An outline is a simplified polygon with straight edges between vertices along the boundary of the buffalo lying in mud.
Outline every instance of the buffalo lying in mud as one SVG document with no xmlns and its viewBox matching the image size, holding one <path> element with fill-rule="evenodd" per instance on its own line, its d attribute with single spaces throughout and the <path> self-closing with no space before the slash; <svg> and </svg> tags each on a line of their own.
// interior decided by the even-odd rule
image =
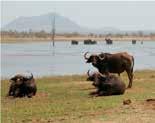
<svg viewBox="0 0 155 123">
<path fill-rule="evenodd" d="M 11 84 L 9 89 L 8 96 L 18 97 L 22 97 L 26 96 L 30 98 L 36 94 L 37 89 L 35 81 L 33 77 L 32 72 L 30 77 L 27 77 L 19 74 L 15 76 L 10 79 Z"/>
<path fill-rule="evenodd" d="M 92 86 L 93 84 L 97 89 L 97 91 L 90 94 L 92 94 L 93 95 L 100 96 L 104 95 L 103 96 L 115 95 L 119 95 L 124 94 L 125 90 L 125 85 L 122 81 L 122 80 L 117 77 L 113 75 L 105 76 L 98 72 L 96 72 L 91 75 L 89 74 L 89 70 L 88 72 L 88 76 L 87 80 L 89 81 L 93 81 L 93 82 Z"/>
<path fill-rule="evenodd" d="M 131 88 L 132 87 L 133 75 L 134 60 L 133 56 L 132 56 L 125 52 L 116 53 L 114 54 L 106 53 L 102 53 L 98 55 L 97 54 L 89 55 L 91 56 L 87 57 L 88 52 L 87 51 L 84 55 L 84 58 L 87 60 L 86 63 L 92 63 L 92 65 L 98 69 L 100 73 L 107 75 L 109 75 L 109 73 L 118 73 L 119 77 L 121 75 L 119 74 L 125 71 L 127 72 L 129 80 L 128 88 Z"/>
</svg>

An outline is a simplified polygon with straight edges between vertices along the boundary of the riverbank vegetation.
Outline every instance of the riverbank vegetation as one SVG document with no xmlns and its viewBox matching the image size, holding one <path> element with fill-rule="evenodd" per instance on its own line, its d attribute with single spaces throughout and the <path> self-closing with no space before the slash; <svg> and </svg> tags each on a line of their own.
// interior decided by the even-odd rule
<svg viewBox="0 0 155 123">
<path fill-rule="evenodd" d="M 155 123 L 155 116 L 154 118 L 155 111 L 155 102 L 147 102 L 146 99 L 155 98 L 155 71 L 147 70 L 142 71 L 136 71 L 134 77 L 133 87 L 131 89 L 127 89 L 124 95 L 115 96 L 92 97 L 88 94 L 96 89 L 91 85 L 91 82 L 86 81 L 87 75 L 60 76 L 52 77 L 44 77 L 36 79 L 38 89 L 36 97 L 30 98 L 21 98 L 13 99 L 6 96 L 8 89 L 10 83 L 6 80 L 2 80 L 1 85 L 1 117 L 2 123 L 60 123 L 58 122 L 65 123 L 104 123 L 102 122 L 109 123 L 140 123 L 138 122 L 145 123 Z M 121 74 L 121 78 L 125 81 L 126 85 L 128 84 L 128 79 L 126 73 Z M 132 100 L 130 105 L 123 105 L 123 100 L 128 99 Z"/>
<path fill-rule="evenodd" d="M 73 40 L 82 41 L 86 39 L 90 39 L 100 41 L 104 41 L 106 37 L 107 38 L 110 38 L 115 41 L 130 41 L 134 39 L 134 40 L 141 41 L 146 41 L 151 40 L 149 41 L 155 40 L 155 33 L 150 33 L 146 34 L 141 31 L 137 32 L 127 33 L 118 34 L 120 33 L 112 34 L 111 33 L 105 34 L 93 34 L 95 33 L 84 34 L 76 33 L 78 32 L 68 33 L 56 34 L 55 39 L 57 41 L 69 41 Z M 33 31 L 25 32 L 10 31 L 12 30 L 8 31 L 2 31 L 1 34 L 1 42 L 4 43 L 24 42 L 35 42 L 42 41 L 40 42 L 47 41 L 51 41 L 51 33 L 46 32 L 42 30 L 43 31 L 37 32 L 31 32 Z"/>
</svg>

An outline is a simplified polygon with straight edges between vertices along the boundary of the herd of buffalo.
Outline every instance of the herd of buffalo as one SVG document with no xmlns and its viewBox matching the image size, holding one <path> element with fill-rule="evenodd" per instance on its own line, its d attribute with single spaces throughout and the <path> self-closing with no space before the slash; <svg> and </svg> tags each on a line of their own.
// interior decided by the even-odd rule
<svg viewBox="0 0 155 123">
<path fill-rule="evenodd" d="M 119 95 L 124 93 L 126 88 L 125 83 L 119 78 L 120 74 L 125 71 L 126 71 L 129 79 L 128 89 L 132 87 L 133 75 L 134 60 L 133 56 L 132 56 L 125 52 L 123 52 L 112 54 L 108 53 L 92 54 L 89 55 L 89 54 L 87 51 L 84 55 L 84 57 L 86 61 L 86 63 L 90 63 L 99 70 L 97 71 L 99 72 L 95 72 L 92 74 L 90 74 L 90 71 L 87 72 L 88 76 L 87 80 L 89 81 L 93 81 L 92 85 L 98 90 L 90 94 L 98 96 L 106 95 L 104 96 L 111 95 Z M 8 96 L 17 97 L 24 97 L 26 96 L 30 98 L 36 94 L 37 90 L 37 88 L 35 80 L 32 73 L 31 72 L 31 76 L 26 76 L 18 74 L 11 78 L 10 81 L 11 82 L 8 94 Z M 118 76 L 111 74 L 112 73 L 117 73 L 119 76 Z"/>
<path fill-rule="evenodd" d="M 87 39 L 83 41 L 83 44 L 86 45 L 93 45 L 97 44 L 97 41 L 95 40 Z M 113 44 L 113 40 L 109 38 L 105 38 L 105 40 L 106 44 L 110 45 Z M 78 45 L 79 41 L 75 40 L 72 40 L 71 43 L 73 45 Z M 132 40 L 132 44 L 136 44 L 137 41 L 136 40 Z M 143 41 L 141 41 L 141 44 L 143 44 Z"/>
</svg>

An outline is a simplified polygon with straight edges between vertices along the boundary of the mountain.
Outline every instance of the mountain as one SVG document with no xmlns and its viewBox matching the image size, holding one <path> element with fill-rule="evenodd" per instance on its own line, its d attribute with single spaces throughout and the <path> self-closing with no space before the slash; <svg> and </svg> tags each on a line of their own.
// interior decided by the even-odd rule
<svg viewBox="0 0 155 123">
<path fill-rule="evenodd" d="M 30 30 L 35 31 L 39 31 L 44 30 L 48 32 L 50 32 L 52 29 L 52 23 L 54 15 L 55 17 L 55 22 L 56 32 L 59 33 L 76 32 L 85 32 L 86 30 L 81 27 L 76 23 L 69 19 L 56 13 L 50 13 L 42 15 L 38 16 L 26 17 L 20 17 L 11 22 L 2 28 L 2 30 L 8 31 L 9 30 L 15 30 L 20 32 L 23 31 L 28 31 Z"/>
<path fill-rule="evenodd" d="M 3 27 L 2 28 L 3 31 L 15 30 L 20 32 L 23 31 L 35 31 L 37 32 L 43 30 L 47 32 L 51 32 L 52 28 L 52 23 L 54 15 L 55 17 L 55 23 L 56 33 L 68 33 L 77 32 L 83 34 L 93 33 L 96 34 L 107 34 L 112 33 L 110 34 L 115 34 L 120 33 L 118 34 L 132 33 L 136 33 L 139 31 L 130 31 L 120 30 L 116 28 L 112 27 L 105 27 L 98 29 L 94 29 L 83 27 L 79 25 L 75 22 L 66 17 L 60 15 L 56 13 L 48 13 L 39 16 L 25 17 L 19 17 L 14 20 L 8 24 Z M 155 30 L 146 30 L 142 32 L 144 33 L 142 34 L 149 34 L 153 32 L 155 32 Z"/>
</svg>

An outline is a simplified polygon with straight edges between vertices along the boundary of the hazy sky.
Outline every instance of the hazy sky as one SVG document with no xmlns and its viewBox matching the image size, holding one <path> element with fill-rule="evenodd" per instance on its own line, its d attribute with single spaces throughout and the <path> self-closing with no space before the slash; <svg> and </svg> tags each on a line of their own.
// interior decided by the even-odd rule
<svg viewBox="0 0 155 123">
<path fill-rule="evenodd" d="M 66 1 L 61 2 L 47 1 L 33 2 L 27 1 L 29 2 L 19 2 L 21 1 L 13 2 L 6 1 L 1 3 L 2 17 L 1 21 L 2 26 L 10 22 L 16 18 L 20 16 L 35 16 L 48 13 L 54 11 L 60 14 L 69 18 L 77 23 L 82 26 L 92 28 L 113 27 L 118 28 L 124 30 L 155 30 L 155 2 L 131 2 L 133 1 L 127 2 L 111 2 L 113 1 L 107 2 L 103 1 L 97 2 L 84 2 L 80 1 L 76 2 L 71 1 L 65 2 Z"/>
</svg>

